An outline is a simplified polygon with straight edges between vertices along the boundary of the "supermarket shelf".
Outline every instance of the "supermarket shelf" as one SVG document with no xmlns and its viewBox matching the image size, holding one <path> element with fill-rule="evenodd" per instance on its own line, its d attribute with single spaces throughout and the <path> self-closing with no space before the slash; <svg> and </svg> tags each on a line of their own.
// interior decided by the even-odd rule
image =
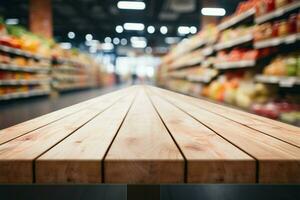
<svg viewBox="0 0 300 200">
<path fill-rule="evenodd" d="M 242 68 L 251 67 L 255 66 L 256 62 L 255 60 L 244 60 L 244 61 L 228 62 L 222 62 L 214 64 L 214 67 L 218 69 L 227 69 Z"/>
<path fill-rule="evenodd" d="M 239 15 L 235 16 L 228 20 L 224 22 L 219 25 L 218 24 L 218 29 L 221 31 L 229 28 L 241 22 L 250 17 L 254 16 L 255 12 L 255 9 L 249 9 L 249 10 Z"/>
<path fill-rule="evenodd" d="M 78 77 L 74 76 L 54 76 L 54 79 L 58 81 L 77 81 L 84 80 L 88 80 L 89 77 L 87 76 L 76 76 Z"/>
<path fill-rule="evenodd" d="M 1 95 L 0 96 L 0 100 L 6 100 L 22 98 L 26 98 L 36 96 L 48 95 L 50 92 L 50 90 L 44 90 L 38 89 L 40 90 L 33 90 L 29 92 L 18 92 L 9 94 Z"/>
<path fill-rule="evenodd" d="M 86 72 L 84 69 L 76 67 L 66 66 L 60 66 L 58 67 L 54 67 L 53 70 L 58 71 L 63 71 L 74 72 L 78 72 L 76 73 L 81 72 Z"/>
<path fill-rule="evenodd" d="M 10 80 L 0 80 L 0 86 L 7 85 L 31 85 L 42 84 L 49 83 L 51 79 L 41 79 L 29 80 L 25 80 L 19 79 L 21 80 L 12 79 Z"/>
<path fill-rule="evenodd" d="M 278 76 L 260 75 L 256 75 L 255 78 L 256 81 L 258 82 L 274 84 L 279 84 L 280 87 L 292 87 L 296 85 L 300 85 L 300 77 L 286 76 Z"/>
<path fill-rule="evenodd" d="M 229 41 L 216 44 L 215 47 L 216 50 L 221 50 L 229 48 L 243 44 L 249 42 L 253 40 L 253 36 L 252 34 L 248 34 L 248 35 L 243 36 L 233 40 Z"/>
<path fill-rule="evenodd" d="M 30 53 L 26 51 L 15 48 L 9 47 L 4 45 L 0 45 L 0 51 L 1 51 L 14 54 L 17 55 L 29 58 L 32 58 L 40 60 L 41 59 L 45 59 L 50 60 L 50 58 L 45 57 L 41 56 L 31 53 Z"/>
<path fill-rule="evenodd" d="M 291 44 L 295 43 L 295 42 L 300 40 L 300 33 L 296 33 L 298 34 L 295 34 L 283 37 L 279 37 L 265 40 L 256 42 L 254 43 L 254 47 L 257 49 L 276 46 L 283 44 Z"/>
<path fill-rule="evenodd" d="M 260 24 L 273 19 L 281 16 L 289 12 L 297 9 L 300 8 L 300 1 L 292 3 L 289 5 L 287 5 L 281 8 L 277 9 L 274 11 L 259 17 L 257 17 L 255 18 L 255 22 L 258 24 Z"/>
<path fill-rule="evenodd" d="M 0 69 L 3 70 L 14 71 L 31 72 L 46 72 L 50 71 L 50 67 L 38 67 L 22 66 L 22 67 L 20 66 L 9 64 L 0 63 Z"/>
<path fill-rule="evenodd" d="M 203 58 L 201 57 L 196 57 L 192 59 L 191 59 L 184 63 L 174 64 L 171 68 L 171 70 L 175 70 L 187 67 L 196 66 L 197 64 L 201 64 L 203 62 Z"/>
<path fill-rule="evenodd" d="M 187 76 L 187 80 L 188 80 L 192 82 L 208 83 L 210 83 L 216 76 L 209 77 L 205 76 L 193 75 L 189 75 Z"/>
<path fill-rule="evenodd" d="M 212 55 L 214 52 L 214 48 L 211 46 L 204 48 L 202 51 L 203 56 L 207 57 L 208 56 Z"/>
<path fill-rule="evenodd" d="M 93 87 L 93 85 L 92 84 L 80 85 L 76 84 L 72 84 L 68 86 L 60 86 L 58 85 L 54 86 L 55 89 L 61 92 L 75 90 L 89 88 Z"/>
<path fill-rule="evenodd" d="M 176 50 L 172 53 L 173 55 L 172 54 L 172 59 L 178 58 L 179 57 L 187 53 L 192 52 L 192 51 L 201 47 L 205 45 L 208 42 L 205 40 L 200 40 L 198 41 L 192 45 L 188 45 L 188 46 L 184 43 L 180 43 L 178 46 L 177 50 Z"/>
<path fill-rule="evenodd" d="M 86 64 L 84 63 L 79 62 L 75 60 L 63 58 L 57 58 L 53 59 L 55 60 L 59 63 L 73 64 L 77 64 L 82 66 L 86 66 Z"/>
</svg>

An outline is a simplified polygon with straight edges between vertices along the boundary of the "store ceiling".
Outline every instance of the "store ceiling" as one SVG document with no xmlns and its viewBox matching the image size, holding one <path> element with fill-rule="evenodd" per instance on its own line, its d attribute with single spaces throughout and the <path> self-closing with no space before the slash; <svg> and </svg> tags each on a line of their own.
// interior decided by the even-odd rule
<svg viewBox="0 0 300 200">
<path fill-rule="evenodd" d="M 146 10 L 141 11 L 131 10 L 119 10 L 117 7 L 117 0 L 52 0 L 53 6 L 54 36 L 60 41 L 70 41 L 67 36 L 68 31 L 72 31 L 76 33 L 76 38 L 71 42 L 78 44 L 84 42 L 86 34 L 91 33 L 95 39 L 102 41 L 108 36 L 112 37 L 127 38 L 134 36 L 145 36 L 148 40 L 148 45 L 153 46 L 159 46 L 164 44 L 164 38 L 168 36 L 177 36 L 177 29 L 180 25 L 201 27 L 200 20 L 200 11 L 204 3 L 206 4 L 216 1 L 206 0 L 143 0 L 146 4 Z M 0 4 L 0 13 L 6 18 L 18 18 L 23 26 L 28 26 L 28 0 L 9 0 Z M 122 25 L 126 22 L 135 22 L 144 23 L 146 27 L 149 25 L 154 25 L 157 31 L 153 34 L 149 34 L 146 30 L 142 32 L 132 31 L 125 31 L 122 33 L 116 33 L 115 28 L 118 25 Z M 219 7 L 225 7 L 227 14 L 231 14 L 240 0 L 216 0 Z M 162 35 L 158 30 L 160 26 L 168 26 L 168 34 Z"/>
</svg>

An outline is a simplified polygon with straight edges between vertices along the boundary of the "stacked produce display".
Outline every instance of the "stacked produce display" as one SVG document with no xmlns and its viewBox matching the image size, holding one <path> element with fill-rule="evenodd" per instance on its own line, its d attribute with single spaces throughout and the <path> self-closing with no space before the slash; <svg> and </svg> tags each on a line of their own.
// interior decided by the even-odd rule
<svg viewBox="0 0 300 200">
<path fill-rule="evenodd" d="M 13 25 L 5 25 L 2 19 L 0 19 L 0 100 L 7 100 L 42 95 L 47 95 L 51 93 L 51 91 L 63 91 L 73 89 L 77 89 L 91 87 L 98 85 L 99 72 L 97 71 L 99 67 L 97 63 L 95 63 L 94 59 L 85 54 L 81 53 L 76 50 L 63 50 L 52 40 L 41 37 L 34 34 L 21 27 Z"/>
<path fill-rule="evenodd" d="M 199 97 L 206 97 L 213 100 L 236 106 L 260 115 L 287 122 L 300 126 L 300 48 L 300 2 L 296 0 L 249 0 L 241 3 L 233 15 L 223 18 L 220 24 L 206 26 L 195 36 L 181 42 L 170 51 L 163 59 L 158 73 L 158 84 L 173 90 Z"/>
</svg>

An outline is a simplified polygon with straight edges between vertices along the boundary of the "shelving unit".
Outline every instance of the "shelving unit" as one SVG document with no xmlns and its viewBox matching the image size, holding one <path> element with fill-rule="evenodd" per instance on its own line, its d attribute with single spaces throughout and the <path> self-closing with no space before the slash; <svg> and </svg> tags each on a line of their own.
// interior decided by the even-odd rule
<svg viewBox="0 0 300 200">
<path fill-rule="evenodd" d="M 20 67 L 22 66 L 16 66 L 16 65 L 0 63 L 0 70 L 14 71 L 27 72 L 48 72 L 50 71 L 50 67 L 38 67 L 24 66 Z"/>
<path fill-rule="evenodd" d="M 254 60 L 246 60 L 244 61 L 229 62 L 225 62 L 215 63 L 214 66 L 215 68 L 220 69 L 230 69 L 241 68 L 254 67 L 256 63 L 256 61 Z"/>
<path fill-rule="evenodd" d="M 0 45 L 0 51 L 13 54 L 15 55 L 22 56 L 28 58 L 39 59 L 37 60 L 42 59 L 51 60 L 51 58 L 49 58 L 42 56 L 38 55 L 22 50 L 15 48 L 10 47 L 8 46 Z"/>
<path fill-rule="evenodd" d="M 0 95 L 0 100 L 9 100 L 13 99 L 26 98 L 36 96 L 48 95 L 50 94 L 50 90 L 33 90 L 29 92 L 16 92 L 8 94 L 2 95 Z"/>
<path fill-rule="evenodd" d="M 261 41 L 258 41 L 254 43 L 254 47 L 257 49 L 269 47 L 272 47 L 281 45 L 285 45 L 292 44 L 298 41 L 300 41 L 300 33 L 296 33 L 298 34 L 294 34 L 282 37 L 278 37 Z"/>
<path fill-rule="evenodd" d="M 255 18 L 255 22 L 258 24 L 261 24 L 270 20 L 275 19 L 284 15 L 292 11 L 300 8 L 300 2 L 298 1 L 299 2 L 294 2 L 281 8 L 279 8 L 274 11 Z"/>
<path fill-rule="evenodd" d="M 254 8 L 240 13 L 228 18 L 217 26 L 218 31 L 216 35 L 217 40 L 212 43 L 205 44 L 196 50 L 201 51 L 202 58 L 200 62 L 193 66 L 193 70 L 206 68 L 219 70 L 213 77 L 208 74 L 202 75 L 182 66 L 193 61 L 192 57 L 178 68 L 171 68 L 172 64 L 189 54 L 188 52 L 179 57 L 175 57 L 167 55 L 162 64 L 162 68 L 161 72 L 164 74 L 161 79 L 161 85 L 172 90 L 193 96 L 209 98 L 220 103 L 229 104 L 253 112 L 252 105 L 258 104 L 263 105 L 271 104 L 275 100 L 274 106 L 276 106 L 278 101 L 289 101 L 284 103 L 293 105 L 296 102 L 290 101 L 296 95 L 300 96 L 298 88 L 300 84 L 300 66 L 295 67 L 300 59 L 300 54 L 296 59 L 295 54 L 291 55 L 287 55 L 289 52 L 297 50 L 297 45 L 300 39 L 300 33 L 291 32 L 284 36 L 257 40 L 256 28 L 259 24 L 273 20 L 282 20 L 294 12 L 298 12 L 299 8 L 300 2 L 294 2 L 270 13 L 257 17 Z M 286 56 L 285 61 L 278 61 L 273 66 L 280 65 L 280 69 L 274 69 L 270 66 L 278 55 Z M 182 45 L 178 45 L 175 49 L 181 48 L 181 52 L 187 52 Z M 197 34 L 200 35 L 207 30 L 205 27 Z M 272 73 L 276 74 L 287 73 L 283 76 L 273 76 Z M 289 69 L 282 69 L 288 65 Z M 174 73 L 178 71 L 184 71 L 180 73 Z M 281 120 L 280 115 L 277 120 Z M 293 111 L 300 112 L 298 109 Z M 171 76 L 167 73 L 173 73 Z M 289 98 L 286 100 L 286 94 Z M 234 37 L 235 33 L 238 36 Z M 167 69 L 172 69 L 171 72 Z M 300 106 L 298 100 L 298 107 Z"/>
<path fill-rule="evenodd" d="M 249 18 L 254 16 L 255 12 L 255 9 L 251 9 L 239 15 L 234 16 L 218 25 L 218 29 L 221 31 L 222 31 L 238 24 L 243 22 L 245 20 Z"/>
<path fill-rule="evenodd" d="M 289 88 L 297 85 L 300 86 L 300 77 L 286 76 L 279 76 L 261 75 L 256 75 L 255 77 L 255 81 L 264 83 L 273 84 L 277 84 L 281 87 L 287 87 Z"/>
<path fill-rule="evenodd" d="M 91 70 L 92 66 L 88 66 L 85 64 L 75 60 L 69 59 L 56 58 L 54 61 L 54 65 L 53 65 L 51 73 L 53 78 L 52 87 L 58 92 L 62 92 L 66 91 L 79 89 L 88 88 L 95 86 L 93 83 L 92 75 L 92 71 Z"/>
<path fill-rule="evenodd" d="M 0 86 L 9 85 L 32 85 L 43 84 L 47 84 L 49 83 L 51 79 L 43 79 L 29 80 L 25 80 L 21 79 L 17 80 L 18 79 L 13 79 L 11 80 L 0 80 Z"/>
<path fill-rule="evenodd" d="M 5 62 L 1 61 L 0 64 L 0 100 L 9 100 L 13 99 L 26 98 L 35 96 L 48 95 L 50 94 L 50 86 L 52 79 L 49 73 L 51 69 L 51 59 L 47 57 L 32 53 L 19 49 L 7 46 L 0 45 L 0 52 L 1 56 L 5 56 L 7 58 Z M 21 59 L 23 64 L 16 64 L 15 61 Z"/>
<path fill-rule="evenodd" d="M 250 42 L 253 40 L 253 35 L 251 34 L 247 34 L 249 35 L 245 35 L 233 40 L 225 42 L 222 42 L 215 45 L 215 48 L 217 51 L 226 49 L 231 48 L 236 46 L 241 45 L 245 43 Z"/>
</svg>

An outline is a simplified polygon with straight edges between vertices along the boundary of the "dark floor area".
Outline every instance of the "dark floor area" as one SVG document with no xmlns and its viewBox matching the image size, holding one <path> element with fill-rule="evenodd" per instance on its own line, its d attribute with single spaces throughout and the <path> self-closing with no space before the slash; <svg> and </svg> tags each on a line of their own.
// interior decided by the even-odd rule
<svg viewBox="0 0 300 200">
<path fill-rule="evenodd" d="M 66 92 L 59 95 L 59 97 L 52 98 L 48 96 L 30 98 L 26 99 L 21 99 L 10 101 L 4 102 L 6 101 L 0 102 L 0 130 L 14 125 L 48 113 L 84 101 L 100 95 L 114 91 L 120 88 L 126 86 L 115 86 L 113 87 L 109 87 L 97 89 L 93 89 L 74 91 Z"/>
</svg>

